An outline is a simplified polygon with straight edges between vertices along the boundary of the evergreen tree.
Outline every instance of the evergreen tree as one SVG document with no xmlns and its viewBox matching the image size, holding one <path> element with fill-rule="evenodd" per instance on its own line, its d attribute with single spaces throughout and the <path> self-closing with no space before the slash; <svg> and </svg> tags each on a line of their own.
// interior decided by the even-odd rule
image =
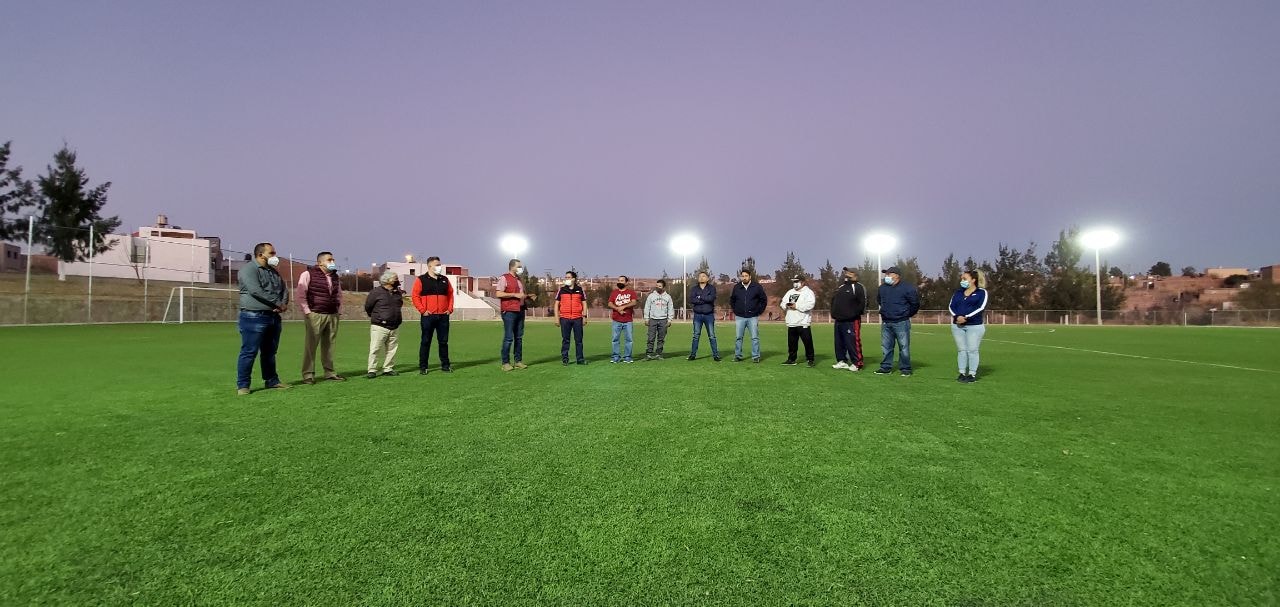
<svg viewBox="0 0 1280 607">
<path fill-rule="evenodd" d="M 22 178 L 22 167 L 9 168 L 8 164 L 11 152 L 11 142 L 5 142 L 0 148 L 0 242 L 25 240 L 28 227 L 26 216 L 40 213 L 40 200 L 31 181 Z"/>
<path fill-rule="evenodd" d="M 818 309 L 829 309 L 831 300 L 842 279 L 842 273 L 837 272 L 828 258 L 825 264 L 820 268 L 819 275 L 819 282 L 817 291 L 815 294 Z"/>
<path fill-rule="evenodd" d="M 780 297 L 792 288 L 791 284 L 793 276 L 800 275 L 803 280 L 807 281 L 809 277 L 796 255 L 793 251 L 788 251 L 786 256 L 782 265 L 774 274 L 775 284 L 773 285 L 774 295 Z"/>
<path fill-rule="evenodd" d="M 54 155 L 54 165 L 47 167 L 47 174 L 38 178 L 38 191 L 43 206 L 38 237 L 52 255 L 65 262 L 88 260 L 91 249 L 99 255 L 111 248 L 103 243 L 106 236 L 118 228 L 121 222 L 117 216 L 102 218 L 101 212 L 107 201 L 107 191 L 111 185 L 110 181 L 89 189 L 86 171 L 76 166 L 76 153 L 65 146 Z M 89 241 L 89 225 L 94 227 L 93 243 Z"/>
</svg>

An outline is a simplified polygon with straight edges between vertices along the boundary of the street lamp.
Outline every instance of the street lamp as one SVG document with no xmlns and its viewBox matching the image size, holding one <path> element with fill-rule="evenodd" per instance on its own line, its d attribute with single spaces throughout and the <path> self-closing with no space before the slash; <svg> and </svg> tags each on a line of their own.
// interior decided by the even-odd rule
<svg viewBox="0 0 1280 607">
<path fill-rule="evenodd" d="M 671 249 L 677 254 L 682 256 L 682 263 L 683 267 L 682 278 L 682 289 L 683 293 L 682 300 L 682 317 L 687 319 L 688 297 L 687 270 L 687 257 L 692 254 L 697 252 L 700 247 L 700 243 L 696 236 L 687 233 L 675 236 L 670 243 Z"/>
<path fill-rule="evenodd" d="M 1101 280 L 1102 270 L 1100 266 L 1100 249 L 1112 247 L 1119 242 L 1120 236 L 1116 231 L 1108 228 L 1097 228 L 1081 233 L 1080 240 L 1085 247 L 1094 249 L 1095 253 L 1096 297 L 1096 303 L 1097 325 L 1102 326 Z"/>
<path fill-rule="evenodd" d="M 877 271 L 883 273 L 882 258 L 883 254 L 892 250 L 897 244 L 897 239 L 892 235 L 885 233 L 873 233 L 864 238 L 863 243 L 864 249 L 876 254 L 877 258 Z"/>
</svg>

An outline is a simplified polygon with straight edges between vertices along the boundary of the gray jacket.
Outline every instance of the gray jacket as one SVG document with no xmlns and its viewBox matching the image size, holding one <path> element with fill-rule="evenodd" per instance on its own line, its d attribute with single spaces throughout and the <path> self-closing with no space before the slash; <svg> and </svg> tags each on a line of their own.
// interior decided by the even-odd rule
<svg viewBox="0 0 1280 607">
<path fill-rule="evenodd" d="M 268 266 L 260 266 L 256 263 L 248 263 L 241 268 L 238 277 L 241 309 L 251 311 L 271 311 L 285 305 L 289 302 L 289 294 L 283 280 L 275 268 Z"/>
</svg>

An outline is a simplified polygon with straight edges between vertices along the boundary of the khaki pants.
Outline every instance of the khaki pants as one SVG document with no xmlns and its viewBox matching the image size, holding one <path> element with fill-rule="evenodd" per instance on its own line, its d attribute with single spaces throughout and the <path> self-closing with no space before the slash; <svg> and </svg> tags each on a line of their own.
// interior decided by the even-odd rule
<svg viewBox="0 0 1280 607">
<path fill-rule="evenodd" d="M 305 348 L 303 356 L 302 375 L 303 379 L 314 379 L 316 345 L 320 346 L 322 365 L 326 377 L 336 376 L 333 355 L 338 332 L 339 318 L 338 314 L 324 314 L 313 312 L 305 316 Z"/>
<path fill-rule="evenodd" d="M 398 347 L 398 329 L 393 330 L 377 325 L 370 324 L 370 342 L 368 362 L 368 373 L 378 373 L 377 360 L 385 351 L 385 356 L 382 372 L 388 372 L 394 370 L 394 361 Z"/>
</svg>

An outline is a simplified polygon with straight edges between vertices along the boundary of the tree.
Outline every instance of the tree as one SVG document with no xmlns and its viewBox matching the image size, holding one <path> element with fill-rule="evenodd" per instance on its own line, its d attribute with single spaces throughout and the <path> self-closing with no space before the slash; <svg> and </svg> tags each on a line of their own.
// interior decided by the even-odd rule
<svg viewBox="0 0 1280 607">
<path fill-rule="evenodd" d="M 1187 266 L 1181 269 L 1181 277 L 1195 277 L 1199 274 L 1196 268 L 1192 266 Z"/>
<path fill-rule="evenodd" d="M 104 243 L 106 235 L 112 233 L 122 223 L 117 216 L 102 217 L 101 212 L 107 201 L 107 191 L 111 185 L 109 181 L 90 189 L 85 171 L 76 166 L 76 153 L 65 146 L 54 155 L 54 165 L 47 167 L 47 174 L 38 178 L 38 192 L 43 208 L 38 235 L 40 242 L 46 246 L 50 254 L 65 262 L 87 260 L 91 251 L 100 254 L 110 249 L 110 245 Z M 93 242 L 90 242 L 89 226 L 93 226 Z"/>
<path fill-rule="evenodd" d="M 1280 284 L 1255 281 L 1249 284 L 1249 288 L 1240 290 L 1235 300 L 1239 307 L 1250 310 L 1265 310 L 1280 309 Z"/>
<path fill-rule="evenodd" d="M 948 308 L 954 289 L 958 288 L 962 271 L 961 265 L 956 259 L 954 254 L 949 254 L 943 263 L 940 275 L 935 279 L 925 279 L 920 288 L 921 309 L 935 310 Z M 970 258 L 965 261 L 965 269 L 976 269 L 976 262 Z"/>
<path fill-rule="evenodd" d="M 40 213 L 39 201 L 31 181 L 22 178 L 22 167 L 7 168 L 11 152 L 11 142 L 5 142 L 0 148 L 0 241 L 22 240 L 27 230 L 27 223 L 22 221 L 25 215 Z"/>
<path fill-rule="evenodd" d="M 1124 278 L 1125 276 L 1124 272 L 1119 268 L 1113 265 L 1108 271 L 1108 275 L 1113 278 Z"/>
<path fill-rule="evenodd" d="M 1049 273 L 1039 295 L 1040 300 L 1045 309 L 1069 311 L 1094 309 L 1095 274 L 1078 267 L 1082 250 L 1078 240 L 1078 228 L 1073 226 L 1067 230 L 1060 232 L 1059 240 L 1054 242 L 1044 262 Z M 1125 297 L 1122 289 L 1104 282 L 1102 289 L 1102 304 L 1104 309 L 1116 309 L 1123 305 Z"/>
<path fill-rule="evenodd" d="M 791 289 L 791 285 L 792 277 L 798 275 L 802 277 L 802 280 L 808 280 L 809 276 L 793 251 L 788 251 L 786 256 L 782 265 L 774 274 L 775 282 L 774 286 L 775 294 L 780 297 Z"/>
<path fill-rule="evenodd" d="M 836 272 L 830 260 L 828 258 L 825 264 L 820 268 L 818 289 L 815 294 L 818 308 L 823 309 L 828 309 L 832 297 L 839 286 L 842 279 L 840 273 Z"/>
<path fill-rule="evenodd" d="M 756 263 L 753 257 L 747 257 L 742 263 L 737 274 L 736 272 L 734 278 L 737 279 L 739 274 L 742 270 L 746 270 L 754 277 L 758 276 L 756 269 Z"/>
<path fill-rule="evenodd" d="M 1172 269 L 1169 263 L 1164 261 L 1158 261 L 1150 268 L 1148 274 L 1160 277 L 1168 277 L 1172 276 Z"/>
<path fill-rule="evenodd" d="M 703 256 L 694 271 L 691 278 L 692 280 L 696 281 L 698 274 L 702 272 L 707 272 L 709 277 L 714 277 L 711 273 L 709 263 L 706 257 Z"/>
<path fill-rule="evenodd" d="M 1020 251 L 1002 243 L 999 245 L 996 262 L 989 276 L 989 295 L 991 299 L 989 307 L 994 309 L 1023 310 L 1032 308 L 1044 279 L 1045 271 L 1036 253 L 1036 244 L 1032 242 L 1025 251 Z"/>
</svg>

